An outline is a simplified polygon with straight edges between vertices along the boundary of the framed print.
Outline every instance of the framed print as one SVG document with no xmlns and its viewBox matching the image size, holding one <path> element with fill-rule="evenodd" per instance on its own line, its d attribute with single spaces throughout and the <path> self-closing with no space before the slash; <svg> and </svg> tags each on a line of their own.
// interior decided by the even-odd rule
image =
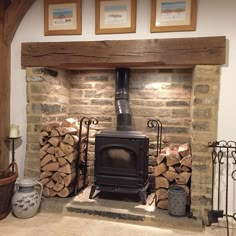
<svg viewBox="0 0 236 236">
<path fill-rule="evenodd" d="M 136 32 L 136 0 L 95 0 L 95 33 L 98 34 L 104 34 L 125 33 L 129 33 Z"/>
<path fill-rule="evenodd" d="M 196 1 L 198 0 L 152 0 L 151 5 L 151 24 L 150 31 L 153 32 L 162 32 L 183 31 L 192 31 L 196 30 Z"/>
<path fill-rule="evenodd" d="M 44 0 L 44 34 L 47 35 L 72 35 L 81 34 L 82 28 L 81 5 L 81 1 L 83 0 Z"/>
</svg>

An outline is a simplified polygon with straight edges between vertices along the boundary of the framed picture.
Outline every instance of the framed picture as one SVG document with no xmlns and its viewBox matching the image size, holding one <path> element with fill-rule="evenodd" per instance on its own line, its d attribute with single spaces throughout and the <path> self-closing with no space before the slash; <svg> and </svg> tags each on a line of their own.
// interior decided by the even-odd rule
<svg viewBox="0 0 236 236">
<path fill-rule="evenodd" d="M 150 31 L 153 32 L 162 32 L 183 31 L 192 31 L 196 30 L 196 1 L 198 0 L 152 0 L 151 5 L 151 27 Z"/>
<path fill-rule="evenodd" d="M 47 35 L 72 35 L 81 34 L 82 28 L 81 5 L 81 1 L 83 0 L 44 0 L 44 34 Z"/>
<path fill-rule="evenodd" d="M 95 0 L 95 33 L 98 34 L 106 34 L 125 33 L 129 33 L 136 32 L 136 0 Z"/>
</svg>

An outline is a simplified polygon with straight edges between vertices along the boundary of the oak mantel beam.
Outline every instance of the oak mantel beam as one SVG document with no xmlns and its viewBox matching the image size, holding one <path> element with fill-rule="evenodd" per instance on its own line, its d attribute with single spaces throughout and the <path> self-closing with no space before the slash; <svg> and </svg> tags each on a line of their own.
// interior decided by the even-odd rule
<svg viewBox="0 0 236 236">
<path fill-rule="evenodd" d="M 99 68 L 110 68 L 122 66 L 135 67 L 154 67 L 187 66 L 204 64 L 213 65 L 220 65 L 225 64 L 226 40 L 225 36 L 220 36 L 216 37 L 182 38 L 160 39 L 132 40 L 122 40 L 74 42 L 46 42 L 22 43 L 22 57 L 21 59 L 22 67 L 48 67 L 70 69 Z"/>
</svg>

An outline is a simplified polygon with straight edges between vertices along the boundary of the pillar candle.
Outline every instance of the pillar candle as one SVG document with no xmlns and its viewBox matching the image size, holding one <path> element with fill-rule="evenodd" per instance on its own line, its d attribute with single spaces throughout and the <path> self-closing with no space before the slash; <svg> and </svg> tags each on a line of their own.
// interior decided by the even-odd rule
<svg viewBox="0 0 236 236">
<path fill-rule="evenodd" d="M 14 138 L 19 137 L 19 126 L 18 125 L 14 125 L 14 124 L 10 126 L 10 130 L 9 135 L 10 138 Z"/>
</svg>

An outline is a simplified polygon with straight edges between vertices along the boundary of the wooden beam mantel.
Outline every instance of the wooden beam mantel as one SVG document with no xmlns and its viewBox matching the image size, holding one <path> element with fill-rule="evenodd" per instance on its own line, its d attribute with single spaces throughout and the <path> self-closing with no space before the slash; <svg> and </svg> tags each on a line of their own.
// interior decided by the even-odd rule
<svg viewBox="0 0 236 236">
<path fill-rule="evenodd" d="M 214 65 L 220 65 L 225 64 L 226 38 L 223 35 L 216 37 L 184 38 L 160 39 L 134 40 L 124 40 L 73 42 L 47 42 L 25 43 L 22 44 L 22 67 L 46 67 L 70 69 L 99 68 L 130 67 L 151 67 L 190 66 L 203 64 Z"/>
</svg>

